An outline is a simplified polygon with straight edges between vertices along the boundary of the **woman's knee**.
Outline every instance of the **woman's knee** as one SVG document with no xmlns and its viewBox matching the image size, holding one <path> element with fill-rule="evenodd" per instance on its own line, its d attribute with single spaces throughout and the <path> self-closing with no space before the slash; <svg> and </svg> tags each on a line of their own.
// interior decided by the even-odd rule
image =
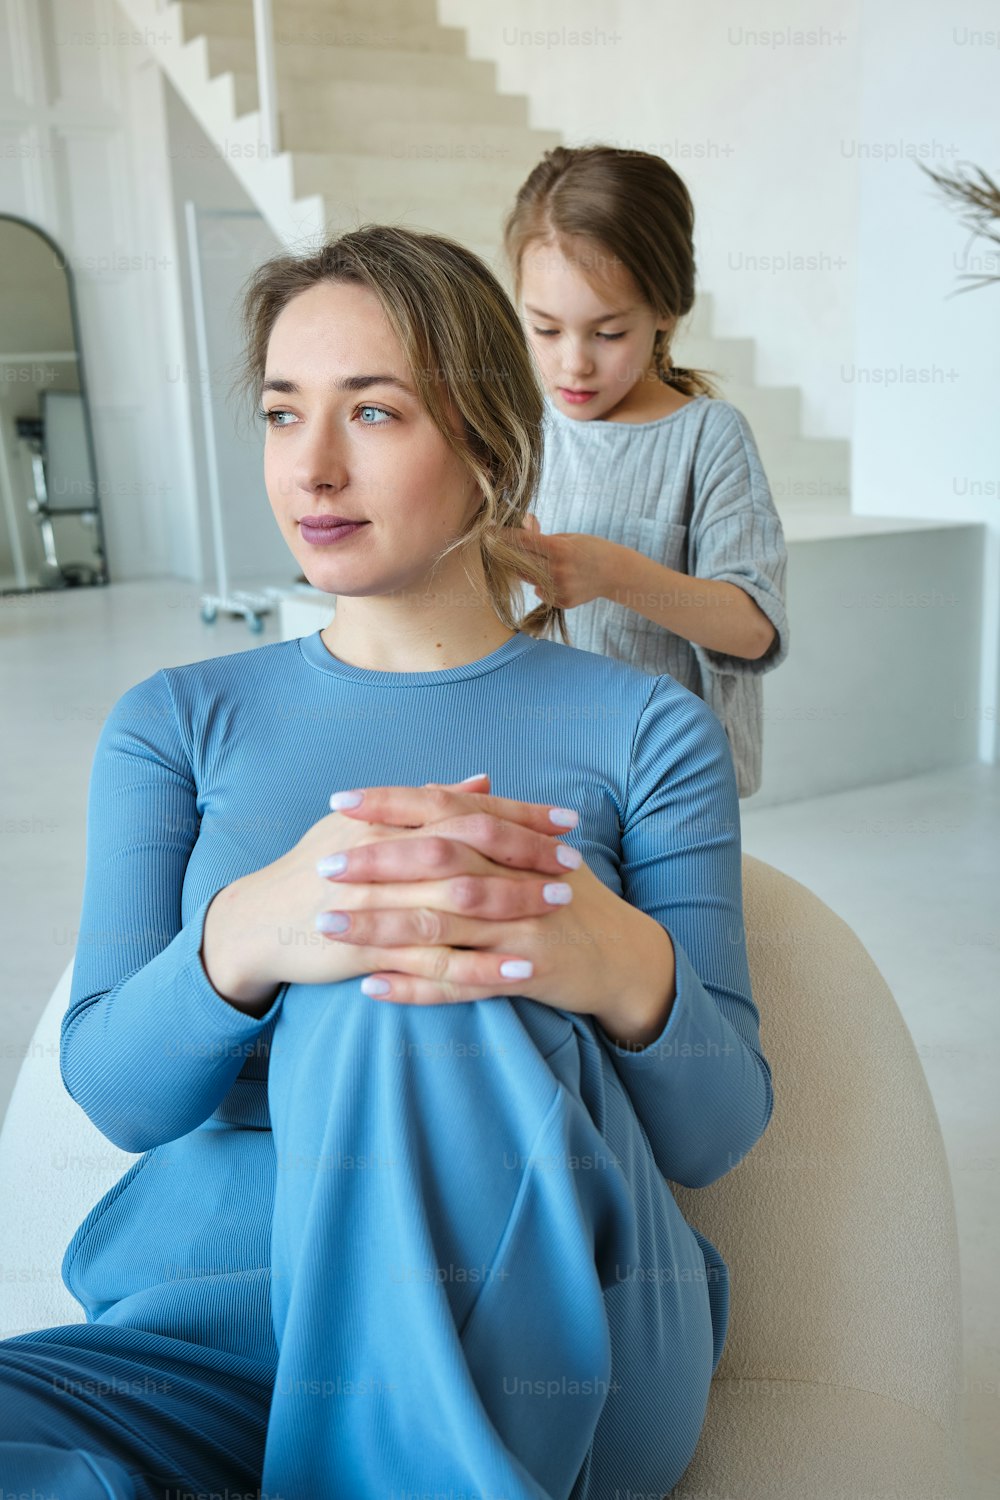
<svg viewBox="0 0 1000 1500">
<path fill-rule="evenodd" d="M 397 1296 L 440 1276 L 457 1323 L 461 1325 L 490 1271 L 547 1117 L 564 1089 L 546 1062 L 543 1047 L 559 1048 L 574 1028 L 560 1013 L 524 1017 L 509 999 L 421 1008 L 377 1001 L 341 987 L 307 997 L 288 1028 L 288 1049 L 280 1053 L 269 1087 L 277 1166 L 277 1190 L 272 1254 L 279 1275 L 272 1290 L 281 1306 L 291 1293 L 285 1282 L 301 1255 L 303 1226 L 310 1222 L 334 1222 L 345 1213 L 394 1226 L 390 1261 L 367 1253 L 356 1274 L 391 1284 Z M 541 1012 L 534 1001 L 521 1004 Z"/>
<path fill-rule="evenodd" d="M 361 1134 L 379 1131 L 383 1144 L 396 1126 L 411 1131 L 435 1127 L 445 1115 L 474 1129 L 477 1117 L 489 1116 L 491 1139 L 505 1139 L 509 1147 L 522 1147 L 535 1134 L 555 1094 L 556 1080 L 545 1059 L 573 1035 L 573 1025 L 562 1013 L 521 997 L 425 1006 L 374 1000 L 360 993 L 360 983 L 291 987 L 275 1028 L 270 1059 L 269 1100 L 277 1146 L 296 1132 L 317 1139 L 326 1129 L 324 1117 L 330 1113 Z M 376 1156 L 380 1142 L 369 1141 Z"/>
</svg>

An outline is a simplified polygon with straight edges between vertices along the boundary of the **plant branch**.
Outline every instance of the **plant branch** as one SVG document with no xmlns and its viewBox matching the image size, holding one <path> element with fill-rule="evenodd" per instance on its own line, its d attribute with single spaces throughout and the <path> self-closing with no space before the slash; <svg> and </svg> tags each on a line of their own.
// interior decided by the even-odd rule
<svg viewBox="0 0 1000 1500">
<path fill-rule="evenodd" d="M 1000 186 L 981 168 L 969 163 L 960 163 L 953 172 L 932 170 L 919 161 L 919 167 L 952 204 L 958 208 L 960 221 L 969 231 L 972 238 L 981 238 L 996 248 L 997 257 L 1000 262 Z M 1000 272 L 975 276 L 970 272 L 959 279 L 973 283 L 959 290 L 966 291 L 1000 281 Z"/>
</svg>

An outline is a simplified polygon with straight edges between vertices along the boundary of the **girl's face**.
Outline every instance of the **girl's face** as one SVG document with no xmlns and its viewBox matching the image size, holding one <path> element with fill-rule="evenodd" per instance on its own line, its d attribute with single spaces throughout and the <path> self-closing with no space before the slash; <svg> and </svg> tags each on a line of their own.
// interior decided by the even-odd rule
<svg viewBox="0 0 1000 1500">
<path fill-rule="evenodd" d="M 444 547 L 459 534 L 481 503 L 477 487 L 417 397 L 405 355 L 375 295 L 359 285 L 322 282 L 295 296 L 278 315 L 269 340 L 261 401 L 267 424 L 264 463 L 265 486 L 278 526 L 307 579 L 316 588 L 338 595 L 425 593 L 427 576 Z M 354 531 L 336 532 L 329 527 L 332 517 L 361 524 Z M 461 560 L 461 549 L 448 558 Z"/>
<path fill-rule="evenodd" d="M 642 396 L 642 382 L 653 381 L 660 387 L 653 358 L 653 345 L 657 329 L 670 329 L 672 320 L 661 318 L 641 299 L 630 273 L 595 242 L 578 240 L 572 247 L 577 257 L 570 261 L 554 243 L 532 241 L 521 256 L 520 294 L 526 331 L 547 391 L 560 412 L 580 420 L 609 417 L 633 393 Z M 599 290 L 595 290 L 583 273 L 586 268 Z"/>
</svg>

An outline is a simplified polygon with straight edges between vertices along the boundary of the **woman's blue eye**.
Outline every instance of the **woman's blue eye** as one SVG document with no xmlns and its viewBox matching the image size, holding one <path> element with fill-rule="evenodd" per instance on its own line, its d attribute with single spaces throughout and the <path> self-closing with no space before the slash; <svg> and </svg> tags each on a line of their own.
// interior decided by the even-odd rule
<svg viewBox="0 0 1000 1500">
<path fill-rule="evenodd" d="M 549 328 L 545 329 L 534 327 L 532 331 L 537 335 L 544 336 L 554 336 L 557 332 L 557 330 Z"/>
<path fill-rule="evenodd" d="M 366 405 L 357 409 L 362 417 L 362 425 L 383 425 L 387 422 L 393 420 L 392 415 L 377 406 Z M 282 428 L 288 424 L 281 422 L 277 418 L 293 415 L 282 409 L 259 409 L 257 413 L 258 417 L 266 421 L 267 425 L 271 427 Z M 376 419 L 371 419 L 375 413 Z"/>
<path fill-rule="evenodd" d="M 597 336 L 607 341 L 614 341 L 624 337 L 624 331 L 612 334 L 606 333 L 599 333 Z"/>
</svg>

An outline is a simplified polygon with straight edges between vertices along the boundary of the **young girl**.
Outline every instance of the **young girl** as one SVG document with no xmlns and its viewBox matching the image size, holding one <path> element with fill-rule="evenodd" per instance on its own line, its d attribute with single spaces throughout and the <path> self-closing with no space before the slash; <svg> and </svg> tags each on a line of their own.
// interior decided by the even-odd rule
<svg viewBox="0 0 1000 1500">
<path fill-rule="evenodd" d="M 774 1100 L 744 948 L 737 796 L 725 734 L 705 705 L 674 682 L 528 632 L 514 608 L 523 556 L 516 543 L 541 461 L 542 398 L 516 312 L 484 264 L 444 238 L 375 226 L 261 267 L 245 291 L 246 382 L 267 421 L 264 479 L 279 530 L 309 581 L 338 598 L 334 621 L 313 635 L 160 671 L 124 693 L 103 725 L 91 776 L 84 906 L 60 1062 L 68 1090 L 113 1143 L 142 1155 L 77 1228 L 61 1270 L 87 1321 L 0 1342 L 0 1469 L 7 1489 L 93 1500 L 161 1500 L 208 1492 L 282 1500 L 381 1500 L 425 1494 L 583 1500 L 670 1491 L 692 1458 L 728 1326 L 728 1272 L 715 1247 L 683 1220 L 667 1182 L 705 1186 L 737 1164 L 766 1129 Z"/>
<path fill-rule="evenodd" d="M 707 701 L 726 729 L 734 758 L 739 796 L 748 797 L 761 785 L 762 675 L 785 660 L 790 640 L 783 599 L 787 557 L 783 532 L 749 426 L 737 408 L 719 399 L 701 373 L 673 366 L 669 347 L 678 324 L 694 302 L 693 208 L 687 189 L 668 163 L 653 155 L 600 146 L 549 151 L 521 187 L 505 227 L 505 250 L 546 395 L 544 464 L 533 517 L 523 533 L 523 549 L 549 562 L 554 586 L 540 597 L 570 614 L 571 644 L 630 662 L 648 673 L 667 673 Z"/>
</svg>

